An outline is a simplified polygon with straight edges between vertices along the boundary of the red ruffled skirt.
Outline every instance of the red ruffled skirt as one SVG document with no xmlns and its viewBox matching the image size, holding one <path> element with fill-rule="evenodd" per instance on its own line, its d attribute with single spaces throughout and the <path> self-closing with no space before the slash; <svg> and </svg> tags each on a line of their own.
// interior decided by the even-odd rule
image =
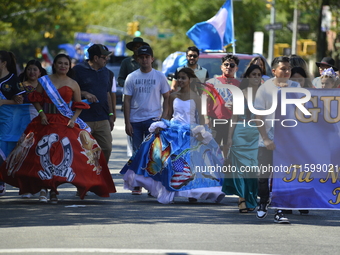
<svg viewBox="0 0 340 255">
<path fill-rule="evenodd" d="M 57 187 L 64 183 L 70 183 L 77 187 L 81 199 L 83 199 L 87 191 L 93 192 L 99 196 L 104 197 L 109 197 L 109 193 L 115 193 L 116 189 L 109 170 L 104 156 L 98 144 L 89 132 L 79 128 L 76 123 L 74 128 L 66 127 L 69 119 L 59 114 L 46 114 L 48 119 L 49 125 L 42 125 L 40 116 L 36 117 L 27 127 L 23 135 L 15 148 L 10 154 L 0 168 L 0 177 L 7 183 L 20 189 L 19 194 L 29 193 L 33 194 L 39 192 L 43 187 L 57 192 Z"/>
</svg>

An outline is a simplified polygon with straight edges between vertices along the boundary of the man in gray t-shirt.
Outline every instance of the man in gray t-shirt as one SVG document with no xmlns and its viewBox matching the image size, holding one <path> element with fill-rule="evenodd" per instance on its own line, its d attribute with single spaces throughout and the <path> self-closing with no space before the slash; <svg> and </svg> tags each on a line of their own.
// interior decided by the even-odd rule
<svg viewBox="0 0 340 255">
<path fill-rule="evenodd" d="M 152 123 L 160 118 L 166 118 L 168 113 L 168 109 L 170 89 L 166 78 L 164 74 L 152 68 L 153 54 L 151 47 L 147 46 L 143 46 L 138 49 L 138 56 L 137 58 L 140 64 L 140 68 L 128 75 L 124 87 L 124 106 L 125 128 L 126 134 L 132 138 L 133 152 L 137 150 L 144 139 L 149 133 L 148 129 L 151 124 Z M 136 187 L 132 194 L 141 194 L 141 187 Z M 163 106 L 161 101 L 163 96 Z"/>
</svg>

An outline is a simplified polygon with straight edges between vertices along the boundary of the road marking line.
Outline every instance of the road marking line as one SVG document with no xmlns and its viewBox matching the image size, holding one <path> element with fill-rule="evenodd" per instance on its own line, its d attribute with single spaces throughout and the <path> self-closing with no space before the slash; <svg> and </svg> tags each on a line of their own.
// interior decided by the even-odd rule
<svg viewBox="0 0 340 255">
<path fill-rule="evenodd" d="M 164 255 L 169 254 L 178 255 L 182 254 L 191 255 L 207 255 L 205 254 L 213 255 L 261 255 L 259 253 L 252 253 L 232 252 L 218 251 L 196 250 L 174 250 L 168 249 L 170 250 L 162 249 L 118 249 L 96 248 L 68 248 L 70 249 L 64 248 L 24 248 L 22 249 L 0 249 L 0 253 L 76 253 L 74 252 L 83 253 L 95 253 L 93 252 L 102 253 L 109 253 L 114 254 L 112 253 L 125 254 L 159 254 Z M 266 254 L 261 254 L 264 255 Z"/>
</svg>

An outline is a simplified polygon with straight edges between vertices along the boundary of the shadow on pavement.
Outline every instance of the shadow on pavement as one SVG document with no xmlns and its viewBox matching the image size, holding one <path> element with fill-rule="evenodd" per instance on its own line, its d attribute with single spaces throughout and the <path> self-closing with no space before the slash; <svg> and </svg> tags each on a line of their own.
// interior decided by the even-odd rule
<svg viewBox="0 0 340 255">
<path fill-rule="evenodd" d="M 200 202 L 193 204 L 189 203 L 186 198 L 176 198 L 175 203 L 166 205 L 158 203 L 155 198 L 147 197 L 147 192 L 143 189 L 143 194 L 139 196 L 132 196 L 130 192 L 122 189 L 123 185 L 122 176 L 118 174 L 113 174 L 113 178 L 115 182 L 118 192 L 114 194 L 109 198 L 101 198 L 90 192 L 83 201 L 75 196 L 76 188 L 69 184 L 64 184 L 59 187 L 59 201 L 57 205 L 38 203 L 38 194 L 29 199 L 22 199 L 18 194 L 18 189 L 8 186 L 8 191 L 5 196 L 0 197 L 0 226 L 3 228 L 31 226 L 59 226 L 105 224 L 147 224 L 170 223 L 213 224 L 252 224 L 256 225 L 273 224 L 273 216 L 274 210 L 270 209 L 269 214 L 266 219 L 258 220 L 255 216 L 255 212 L 244 214 L 238 213 L 237 202 L 237 197 L 233 196 L 228 196 L 223 199 L 222 203 L 218 204 L 206 202 Z M 309 215 L 299 215 L 299 211 L 293 211 L 293 215 L 287 215 L 293 224 L 328 226 L 340 226 L 340 215 L 338 211 L 330 211 L 322 210 L 320 211 L 311 211 Z"/>
</svg>

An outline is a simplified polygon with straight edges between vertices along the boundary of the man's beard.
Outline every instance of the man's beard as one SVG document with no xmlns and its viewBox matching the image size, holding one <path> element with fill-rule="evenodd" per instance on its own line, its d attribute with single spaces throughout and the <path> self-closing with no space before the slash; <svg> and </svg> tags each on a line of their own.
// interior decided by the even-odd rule
<svg viewBox="0 0 340 255">
<path fill-rule="evenodd" d="M 191 61 L 188 61 L 189 65 L 196 65 L 197 62 L 193 60 L 189 60 Z"/>
</svg>

